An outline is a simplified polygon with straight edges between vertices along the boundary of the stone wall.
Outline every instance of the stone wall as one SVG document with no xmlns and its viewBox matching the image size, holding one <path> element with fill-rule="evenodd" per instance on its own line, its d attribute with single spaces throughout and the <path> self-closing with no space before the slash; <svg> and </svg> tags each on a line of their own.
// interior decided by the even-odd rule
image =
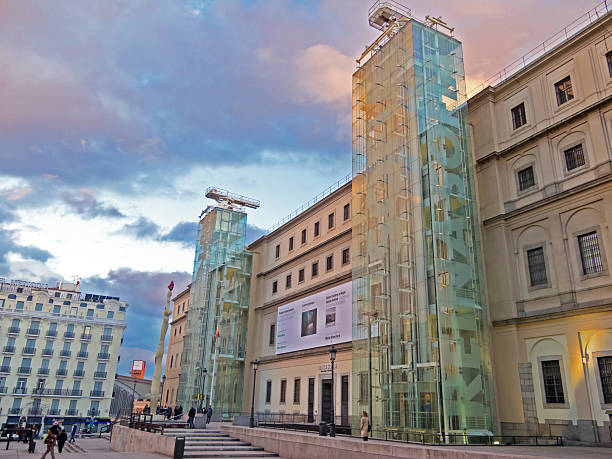
<svg viewBox="0 0 612 459">
<path fill-rule="evenodd" d="M 162 454 L 169 457 L 174 457 L 175 442 L 175 438 L 130 428 L 125 426 L 114 425 L 111 438 L 111 449 L 123 452 L 150 452 Z"/>
</svg>

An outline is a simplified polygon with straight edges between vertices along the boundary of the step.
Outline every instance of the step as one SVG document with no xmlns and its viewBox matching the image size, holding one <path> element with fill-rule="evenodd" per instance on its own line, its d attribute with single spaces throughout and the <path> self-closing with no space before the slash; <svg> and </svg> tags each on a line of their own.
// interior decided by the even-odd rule
<svg viewBox="0 0 612 459">
<path fill-rule="evenodd" d="M 252 444 L 247 442 L 242 442 L 237 439 L 230 439 L 233 441 L 221 442 L 186 442 L 186 446 L 196 446 L 201 448 L 210 447 L 222 447 L 226 446 L 230 447 L 237 446 L 249 446 Z"/>
<path fill-rule="evenodd" d="M 196 438 L 227 438 L 230 436 L 227 434 L 223 434 L 219 433 L 215 434 L 198 434 L 180 433 L 176 433 L 172 432 L 170 433 L 164 432 L 164 435 L 169 436 L 175 437 Z"/>
<path fill-rule="evenodd" d="M 223 452 L 209 451 L 211 452 L 188 453 L 184 454 L 183 458 L 239 458 L 246 457 L 244 458 L 259 457 L 278 457 L 279 454 L 262 451 L 240 452 Z"/>
<path fill-rule="evenodd" d="M 242 452 L 251 451 L 264 451 L 264 448 L 260 447 L 246 446 L 235 446 L 221 447 L 217 447 L 206 449 L 199 447 L 194 447 L 185 445 L 185 451 L 194 452 L 209 451 L 213 451 L 217 452 L 218 451 L 222 452 L 229 451 L 244 451 Z"/>
</svg>

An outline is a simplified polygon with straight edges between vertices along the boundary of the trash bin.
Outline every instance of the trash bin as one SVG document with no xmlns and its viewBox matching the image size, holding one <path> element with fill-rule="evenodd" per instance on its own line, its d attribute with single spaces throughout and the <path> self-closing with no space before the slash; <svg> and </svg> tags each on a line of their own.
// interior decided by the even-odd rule
<svg viewBox="0 0 612 459">
<path fill-rule="evenodd" d="M 176 459 L 180 459 L 184 457 L 185 441 L 185 437 L 177 437 L 175 441 L 174 456 L 172 456 Z"/>
<path fill-rule="evenodd" d="M 320 423 L 319 424 L 319 435 L 322 436 L 327 436 L 327 429 L 328 427 L 327 423 L 323 422 L 322 422 Z"/>
</svg>

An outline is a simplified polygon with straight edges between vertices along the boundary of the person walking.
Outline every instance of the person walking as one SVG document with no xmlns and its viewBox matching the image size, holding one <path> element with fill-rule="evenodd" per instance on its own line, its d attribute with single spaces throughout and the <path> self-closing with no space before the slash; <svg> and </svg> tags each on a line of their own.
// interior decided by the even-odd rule
<svg viewBox="0 0 612 459">
<path fill-rule="evenodd" d="M 210 423 L 211 418 L 213 414 L 213 410 L 211 405 L 209 405 L 209 406 L 206 413 L 207 420 L 206 422 L 207 424 Z"/>
<path fill-rule="evenodd" d="M 62 427 L 60 427 L 61 431 L 57 438 L 57 441 L 58 451 L 61 454 L 65 443 L 67 439 L 67 435 L 65 429 Z"/>
<path fill-rule="evenodd" d="M 188 412 L 189 428 L 193 429 L 194 427 L 194 420 L 196 413 L 196 411 L 194 407 L 192 406 Z"/>
<path fill-rule="evenodd" d="M 169 405 L 166 409 L 165 415 L 167 419 L 173 418 L 172 417 L 172 407 L 170 406 Z"/>
<path fill-rule="evenodd" d="M 51 453 L 51 459 L 55 459 L 54 450 L 56 443 L 57 437 L 59 434 L 59 424 L 56 420 L 49 429 L 45 437 L 44 442 L 46 444 L 47 448 L 41 458 L 42 459 L 46 457 L 48 453 Z"/>
<path fill-rule="evenodd" d="M 371 430 L 371 428 L 368 415 L 366 411 L 362 411 L 362 414 L 360 420 L 360 429 L 361 437 L 362 435 L 364 441 L 368 441 L 368 437 L 369 433 Z"/>
<path fill-rule="evenodd" d="M 71 429 L 71 434 L 69 442 L 72 443 L 76 442 L 75 441 L 75 437 L 78 431 L 78 424 L 74 423 Z"/>
</svg>

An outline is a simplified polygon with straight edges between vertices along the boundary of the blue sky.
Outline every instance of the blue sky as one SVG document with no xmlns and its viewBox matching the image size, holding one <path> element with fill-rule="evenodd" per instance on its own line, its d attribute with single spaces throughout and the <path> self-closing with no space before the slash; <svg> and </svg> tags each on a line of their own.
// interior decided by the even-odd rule
<svg viewBox="0 0 612 459">
<path fill-rule="evenodd" d="M 112 0 L 59 2 L 0 0 L 0 269 L 0 276 L 48 282 L 79 277 L 84 291 L 119 296 L 131 304 L 119 372 L 127 373 L 132 359 L 152 357 L 167 285 L 172 278 L 180 291 L 190 279 L 197 217 L 206 204 L 203 191 L 212 184 L 262 200 L 262 208 L 249 212 L 250 239 L 350 171 L 351 139 L 350 79 L 356 57 L 378 34 L 366 24 L 370 0 L 247 0 L 188 1 Z M 433 1 L 416 0 L 408 3 L 417 17 L 442 14 L 463 42 L 468 84 L 481 82 L 596 4 L 563 0 L 553 2 L 491 0 Z"/>
</svg>

